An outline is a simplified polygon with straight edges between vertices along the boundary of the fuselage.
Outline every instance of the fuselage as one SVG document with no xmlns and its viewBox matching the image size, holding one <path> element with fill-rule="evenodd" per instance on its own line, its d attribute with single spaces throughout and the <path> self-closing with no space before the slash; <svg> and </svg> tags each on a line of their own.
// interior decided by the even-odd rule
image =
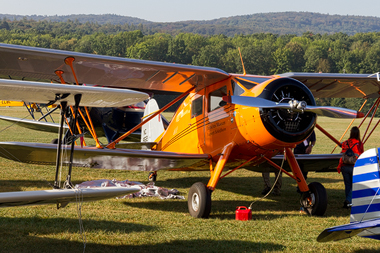
<svg viewBox="0 0 380 253">
<path fill-rule="evenodd" d="M 190 93 L 178 109 L 165 133 L 158 142 L 157 150 L 176 152 L 203 154 L 209 154 L 216 162 L 226 145 L 233 143 L 234 147 L 228 162 L 244 160 L 257 156 L 252 165 L 262 163 L 262 155 L 269 158 L 281 151 L 286 147 L 294 147 L 311 133 L 315 125 L 316 117 L 314 113 L 295 113 L 282 109 L 264 109 L 227 103 L 223 100 L 223 96 L 233 95 L 240 96 L 261 97 L 266 99 L 285 103 L 293 98 L 305 100 L 310 104 L 315 105 L 314 98 L 308 89 L 301 83 L 293 79 L 281 78 L 270 79 L 257 76 L 241 76 L 237 75 L 197 91 Z"/>
</svg>

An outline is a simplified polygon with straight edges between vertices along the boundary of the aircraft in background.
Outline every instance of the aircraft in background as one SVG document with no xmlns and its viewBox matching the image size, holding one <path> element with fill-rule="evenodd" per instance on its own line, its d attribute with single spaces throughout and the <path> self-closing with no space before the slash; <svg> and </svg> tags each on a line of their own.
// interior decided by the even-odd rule
<svg viewBox="0 0 380 253">
<path fill-rule="evenodd" d="M 136 125 L 140 123 L 144 113 L 145 104 L 143 101 L 136 104 L 117 108 L 99 108 L 95 107 L 89 108 L 89 117 L 92 119 L 94 128 L 98 137 L 106 137 L 109 142 L 113 141 Z M 5 116 L 0 115 L 0 120 L 7 121 L 26 128 L 40 131 L 58 133 L 59 125 L 51 115 L 59 108 L 54 105 L 47 106 L 42 104 L 31 103 L 27 103 L 16 101 L 9 101 L 1 100 L 1 105 L 9 107 L 20 106 L 24 106 L 32 119 L 20 118 Z M 86 135 L 91 136 L 91 135 L 86 127 L 85 121 L 80 117 L 78 123 L 79 127 Z M 139 129 L 132 134 L 125 140 L 132 141 L 139 141 L 141 134 Z M 63 139 L 65 143 L 70 144 L 71 134 L 69 130 Z M 69 121 L 65 119 L 64 129 L 68 130 Z M 52 140 L 52 142 L 56 142 L 56 140 Z"/>
<path fill-rule="evenodd" d="M 351 208 L 350 223 L 325 229 L 318 237 L 316 241 L 321 242 L 336 241 L 358 236 L 379 240 L 380 240 L 380 190 L 379 155 L 379 148 L 368 150 L 361 154 L 354 167 L 353 173 L 352 206 Z"/>
<path fill-rule="evenodd" d="M 295 156 L 291 149 L 309 136 L 315 127 L 323 130 L 316 122 L 317 114 L 337 118 L 353 118 L 364 117 L 363 113 L 343 108 L 316 106 L 314 97 L 379 97 L 380 84 L 375 77 L 361 74 L 290 73 L 271 76 L 262 76 L 242 74 L 230 74 L 215 68 L 130 59 L 14 45 L 0 44 L 0 74 L 26 80 L 31 77 L 38 80 L 68 84 L 86 84 L 83 88 L 94 86 L 110 87 L 122 90 L 127 88 L 142 92 L 153 93 L 178 92 L 179 96 L 167 105 L 151 114 L 147 115 L 142 122 L 115 140 L 104 146 L 99 144 L 95 147 L 74 147 L 72 165 L 111 169 L 146 171 L 155 173 L 159 170 L 210 170 L 210 179 L 206 185 L 200 182 L 194 184 L 189 190 L 188 205 L 190 214 L 195 217 L 208 217 L 211 210 L 211 194 L 216 188 L 218 181 L 232 171 L 222 175 L 223 171 L 230 169 L 235 170 L 242 167 L 258 171 L 263 169 L 263 164 L 269 164 L 294 179 L 302 193 L 301 204 L 312 215 L 323 215 L 327 207 L 327 196 L 325 188 L 319 182 L 306 183 L 297 161 L 302 160 L 308 170 L 323 170 L 325 166 L 337 164 L 340 154 Z M 56 145 L 49 144 L 6 142 L 1 144 L 1 156 L 21 162 L 43 164 L 55 164 Z M 154 142 L 152 150 L 145 150 L 117 148 L 116 144 L 143 126 L 142 135 L 143 141 Z M 167 128 L 162 127 L 162 121 L 156 116 L 184 97 L 184 99 Z M 292 173 L 274 163 L 283 151 Z M 57 96 L 52 92 L 42 103 L 60 103 L 61 96 Z M 11 95 L 15 92 L 0 92 L 0 99 L 14 100 L 21 99 Z M 6 80 L 0 80 L 0 91 L 6 91 L 9 86 L 3 85 Z M 20 81 L 7 80 L 16 90 Z M 91 133 L 96 132 L 91 126 L 91 117 L 88 117 L 88 128 Z M 322 131 L 336 143 L 341 144 L 325 131 Z M 28 97 L 22 101 L 33 101 L 34 97 Z M 63 158 L 61 163 L 70 163 L 69 159 Z M 61 149 L 70 149 L 64 144 Z M 314 167 L 307 166 L 314 163 Z"/>
<path fill-rule="evenodd" d="M 86 106 L 94 107 L 99 106 L 104 107 L 111 106 L 115 107 L 133 104 L 144 100 L 149 97 L 147 94 L 126 89 L 121 91 L 116 89 L 93 87 L 71 86 L 60 84 L 50 84 L 34 82 L 7 80 L 0 80 L 2 93 L 1 97 L 10 97 L 19 99 L 23 101 L 33 101 L 36 103 L 42 103 L 49 102 L 49 98 L 60 101 L 61 114 L 60 127 L 60 134 L 56 156 L 56 172 L 53 190 L 30 191 L 6 192 L 0 193 L 0 207 L 6 207 L 30 205 L 56 204 L 58 208 L 64 207 L 70 202 L 99 200 L 128 194 L 140 191 L 140 187 L 98 187 L 82 189 L 76 189 L 71 182 L 71 178 L 74 142 L 72 142 L 69 164 L 69 172 L 62 188 L 59 178 L 59 173 L 61 165 L 61 157 L 63 130 L 63 122 L 68 106 L 75 106 L 74 111 L 70 118 L 71 129 L 74 137 L 78 134 L 75 129 L 80 103 Z"/>
</svg>

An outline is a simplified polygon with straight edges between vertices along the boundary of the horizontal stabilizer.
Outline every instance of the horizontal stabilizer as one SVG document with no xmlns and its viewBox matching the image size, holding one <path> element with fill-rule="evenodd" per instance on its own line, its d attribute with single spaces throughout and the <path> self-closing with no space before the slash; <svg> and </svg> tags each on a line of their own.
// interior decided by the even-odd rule
<svg viewBox="0 0 380 253">
<path fill-rule="evenodd" d="M 124 195 L 134 193 L 140 191 L 140 187 L 132 186 L 134 187 L 98 187 L 94 188 L 74 189 L 60 189 L 48 190 L 30 191 L 26 191 L 8 192 L 0 193 L 0 207 L 7 207 L 20 206 L 33 205 L 56 204 L 61 204 L 59 205 L 64 206 L 71 202 L 76 202 L 77 200 L 86 201 L 93 201 L 105 199 Z"/>
<path fill-rule="evenodd" d="M 333 227 L 325 229 L 318 237 L 316 241 L 321 242 L 336 241 L 346 239 L 354 236 L 362 232 L 367 229 L 378 227 L 380 226 L 380 219 L 375 219 L 373 220 L 369 220 L 361 222 L 357 222 L 338 226 Z"/>
<path fill-rule="evenodd" d="M 52 103 L 58 104 L 62 101 L 66 101 L 70 105 L 75 105 L 74 95 L 81 94 L 82 96 L 80 103 L 81 106 L 96 107 L 120 107 L 135 104 L 149 98 L 149 94 L 126 89 L 119 89 L 98 87 L 77 85 L 58 84 L 37 82 L 0 79 L 0 100 L 6 100 L 30 102 L 45 104 Z"/>
<path fill-rule="evenodd" d="M 59 124 L 55 123 L 47 122 L 18 118 L 13 117 L 3 116 L 0 115 L 0 120 L 9 121 L 7 122 L 15 123 L 20 126 L 26 128 L 40 131 L 57 133 L 59 128 Z M 68 128 L 67 124 L 63 126 L 64 129 L 68 129 Z"/>
</svg>

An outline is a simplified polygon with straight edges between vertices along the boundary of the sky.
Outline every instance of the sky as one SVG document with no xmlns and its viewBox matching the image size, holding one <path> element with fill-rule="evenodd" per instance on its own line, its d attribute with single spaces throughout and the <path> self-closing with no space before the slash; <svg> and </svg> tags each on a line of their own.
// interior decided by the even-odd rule
<svg viewBox="0 0 380 253">
<path fill-rule="evenodd" d="M 305 0 L 227 0 L 133 0 L 59 0 L 0 0 L 0 14 L 6 14 L 29 15 L 49 15 L 92 14 L 114 14 L 135 17 L 156 22 L 170 22 L 190 20 L 208 20 L 226 17 L 259 13 L 294 11 L 313 12 L 327 14 L 371 16 L 380 17 L 379 0 Z"/>
</svg>

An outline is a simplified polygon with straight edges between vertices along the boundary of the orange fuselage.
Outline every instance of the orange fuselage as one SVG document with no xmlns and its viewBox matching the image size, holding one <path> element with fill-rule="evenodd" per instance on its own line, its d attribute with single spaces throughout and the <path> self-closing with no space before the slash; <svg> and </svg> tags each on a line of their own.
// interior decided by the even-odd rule
<svg viewBox="0 0 380 253">
<path fill-rule="evenodd" d="M 222 95 L 231 95 L 236 93 L 236 85 L 243 86 L 238 84 L 235 78 L 229 78 L 225 80 L 214 84 L 196 92 L 192 93 L 186 98 L 178 109 L 166 131 L 157 144 L 157 150 L 176 152 L 203 154 L 209 154 L 212 158 L 214 162 L 218 160 L 225 146 L 233 143 L 234 147 L 229 157 L 228 162 L 247 160 L 257 155 L 252 164 L 258 164 L 264 161 L 261 156 L 271 157 L 281 151 L 286 147 L 293 148 L 301 140 L 282 141 L 269 133 L 262 119 L 260 108 L 244 106 L 233 104 L 228 104 L 221 100 Z M 260 95 L 263 91 L 274 79 L 271 79 L 255 85 L 252 89 L 243 89 L 240 95 L 255 97 Z"/>
</svg>

